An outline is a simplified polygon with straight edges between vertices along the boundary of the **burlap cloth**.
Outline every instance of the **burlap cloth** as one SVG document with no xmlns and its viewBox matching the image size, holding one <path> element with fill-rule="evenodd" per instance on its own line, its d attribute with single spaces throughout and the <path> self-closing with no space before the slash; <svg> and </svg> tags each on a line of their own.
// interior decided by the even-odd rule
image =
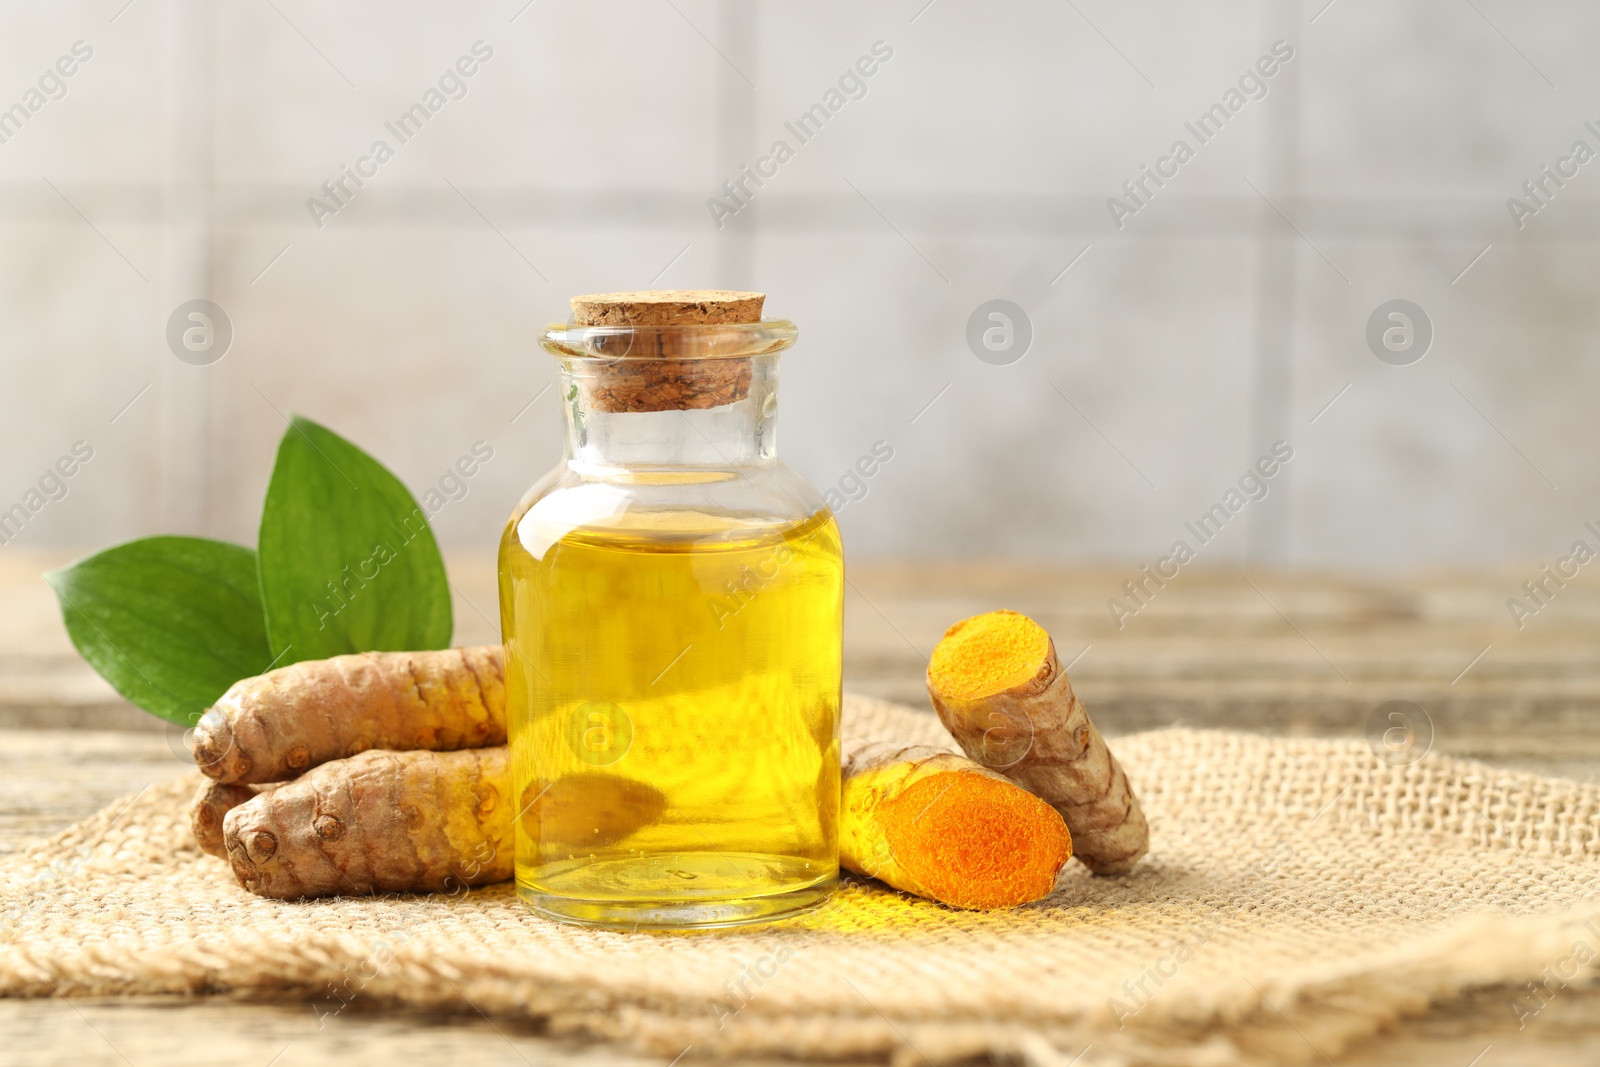
<svg viewBox="0 0 1600 1067">
<path fill-rule="evenodd" d="M 824 909 L 790 922 L 744 931 L 671 935 L 593 931 L 539 920 L 524 910 L 507 885 L 456 896 L 281 902 L 253 898 L 237 887 L 221 862 L 196 851 L 186 823 L 191 781 L 153 787 L 0 865 L 0 994 L 23 996 L 209 992 L 307 996 L 321 1015 L 359 999 L 544 1018 L 552 1031 L 626 1041 L 664 1056 L 768 1053 L 801 1057 L 888 1056 L 905 1063 L 1003 1053 L 1039 1064 L 1096 1063 L 1318 1063 L 1394 1018 L 1471 987 L 1571 974 L 1600 948 L 1600 788 L 1430 756 L 1408 767 L 1386 767 L 1359 741 L 1284 740 L 1174 728 L 1113 742 L 1142 797 L 1154 833 L 1150 855 L 1131 877 L 1098 880 L 1072 862 L 1053 896 L 1030 907 L 990 914 L 955 911 L 851 879 Z M 846 699 L 847 734 L 947 744 L 933 716 L 865 699 Z"/>
</svg>

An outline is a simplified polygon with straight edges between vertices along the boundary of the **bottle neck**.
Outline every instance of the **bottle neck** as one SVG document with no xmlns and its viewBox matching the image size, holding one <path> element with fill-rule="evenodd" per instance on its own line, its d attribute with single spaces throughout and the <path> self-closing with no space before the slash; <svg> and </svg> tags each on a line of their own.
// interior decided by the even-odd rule
<svg viewBox="0 0 1600 1067">
<path fill-rule="evenodd" d="M 674 361 L 665 373 L 653 375 L 674 383 L 659 388 L 700 396 L 693 403 L 704 406 L 671 406 L 667 393 L 657 392 L 654 403 L 619 405 L 617 384 L 621 375 L 636 376 L 656 361 L 628 360 L 615 363 L 592 359 L 563 359 L 561 375 L 566 462 L 578 468 L 695 468 L 726 469 L 764 465 L 776 461 L 777 354 L 747 357 L 750 368 L 748 386 L 735 391 L 729 402 L 712 404 L 711 390 L 699 388 L 715 376 L 728 377 L 729 362 L 724 360 Z"/>
</svg>

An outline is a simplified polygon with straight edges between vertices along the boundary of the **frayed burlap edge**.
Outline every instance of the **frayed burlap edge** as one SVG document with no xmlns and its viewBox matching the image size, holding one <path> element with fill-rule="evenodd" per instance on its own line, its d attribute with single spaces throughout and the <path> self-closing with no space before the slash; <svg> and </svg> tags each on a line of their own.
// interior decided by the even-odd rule
<svg viewBox="0 0 1600 1067">
<path fill-rule="evenodd" d="M 1223 997 L 1232 1005 L 1207 1017 L 1187 1017 L 1183 1003 L 1153 1004 L 1149 1016 L 1119 1032 L 1092 1024 L 955 1021 L 882 1015 L 865 1003 L 857 1015 L 811 1016 L 763 1010 L 759 1000 L 721 1027 L 700 1006 L 653 1003 L 632 992 L 551 984 L 497 971 L 489 962 L 470 974 L 401 948 L 388 968 L 364 987 L 361 995 L 399 1007 L 541 1020 L 552 1035 L 612 1041 L 673 1059 L 688 1049 L 697 1055 L 790 1057 L 808 1059 L 880 1058 L 897 1067 L 1001 1057 L 1042 1065 L 1063 1063 L 1090 1047 L 1081 1064 L 1189 1067 L 1316 1063 L 1341 1054 L 1353 1044 L 1474 988 L 1524 985 L 1581 939 L 1596 941 L 1600 907 L 1593 912 L 1541 919 L 1480 917 L 1460 922 L 1427 942 L 1394 953 L 1383 968 L 1327 974 L 1318 980 L 1258 987 L 1243 979 Z M 13 945 L 0 950 L 0 996 L 72 996 L 223 994 L 271 1000 L 317 993 L 363 959 L 370 947 L 353 939 L 250 946 L 242 939 L 224 947 L 181 946 L 154 957 L 148 951 L 96 952 L 44 961 Z"/>
</svg>

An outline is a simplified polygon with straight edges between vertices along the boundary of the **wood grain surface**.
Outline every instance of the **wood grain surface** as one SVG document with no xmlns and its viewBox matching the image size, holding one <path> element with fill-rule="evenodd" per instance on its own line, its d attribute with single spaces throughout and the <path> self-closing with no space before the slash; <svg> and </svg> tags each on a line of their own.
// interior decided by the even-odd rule
<svg viewBox="0 0 1600 1067">
<path fill-rule="evenodd" d="M 1408 700 L 1427 713 L 1437 750 L 1504 766 L 1588 780 L 1600 775 L 1600 591 L 1569 583 L 1519 631 L 1505 604 L 1535 569 L 1361 577 L 1264 572 L 1182 572 L 1119 629 L 1105 603 L 1135 574 L 1111 570 L 1042 570 L 1012 566 L 895 564 L 852 567 L 846 607 L 846 686 L 852 690 L 925 707 L 921 678 L 927 655 L 947 625 L 979 611 L 1005 606 L 1031 614 L 1051 631 L 1080 695 L 1108 736 L 1174 723 L 1286 735 L 1365 736 L 1375 712 L 1388 701 Z M 470 1067 L 479 1064 L 665 1064 L 623 1049 L 554 1039 L 525 1024 L 486 1019 L 464 1002 L 458 1014 L 422 1014 L 362 1003 L 322 1025 L 304 1002 L 261 1003 L 214 997 L 92 1001 L 0 1000 L 0 1064 L 241 1065 L 255 1067 L 392 1062 L 400 1058 Z M 7 552 L 0 553 L 0 843 L 2 856 L 124 796 L 188 770 L 180 733 L 129 707 L 77 658 L 61 626 L 53 596 L 38 574 L 66 558 Z M 1349 1067 L 1545 1067 L 1600 1064 L 1600 993 L 1570 989 L 1519 1030 L 1505 990 L 1481 990 L 1332 1057 L 1308 1049 L 1313 1062 Z M 458 644 L 493 642 L 498 632 L 494 574 L 489 560 L 452 559 Z"/>
</svg>

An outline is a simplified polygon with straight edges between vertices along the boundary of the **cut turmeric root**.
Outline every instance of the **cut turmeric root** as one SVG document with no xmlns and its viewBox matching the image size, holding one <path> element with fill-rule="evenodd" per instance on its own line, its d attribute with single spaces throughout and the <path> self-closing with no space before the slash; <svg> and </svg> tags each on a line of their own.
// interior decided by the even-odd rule
<svg viewBox="0 0 1600 1067">
<path fill-rule="evenodd" d="M 371 751 L 316 767 L 294 781 L 259 794 L 226 812 L 223 820 L 225 851 L 235 876 L 245 889 L 262 896 L 284 899 L 391 892 L 455 891 L 511 878 L 513 810 L 509 801 L 507 749 L 503 746 L 450 752 L 412 751 Z"/>
<path fill-rule="evenodd" d="M 372 749 L 449 751 L 505 744 L 506 734 L 503 650 L 498 646 L 414 652 L 365 653 L 297 663 L 235 683 L 201 719 L 194 732 L 195 759 L 207 776 L 224 783 L 260 783 L 290 779 L 316 765 Z"/>
<path fill-rule="evenodd" d="M 1148 849 L 1148 829 L 1144 814 L 1126 776 L 1075 695 L 1048 633 L 1030 618 L 1014 611 L 993 611 L 951 625 L 930 658 L 926 685 L 940 719 L 970 758 L 1008 777 L 1052 805 L 1070 828 L 1078 858 L 1096 874 L 1118 874 L 1128 872 Z"/>
<path fill-rule="evenodd" d="M 1034 901 L 1051 892 L 1058 873 L 1072 853 L 1072 840 L 1062 817 L 1046 803 L 1005 778 L 961 756 L 927 746 L 904 746 L 876 743 L 855 748 L 844 760 L 840 832 L 841 865 L 855 873 L 876 878 L 898 889 L 958 907 L 980 909 L 1008 907 Z"/>
</svg>

